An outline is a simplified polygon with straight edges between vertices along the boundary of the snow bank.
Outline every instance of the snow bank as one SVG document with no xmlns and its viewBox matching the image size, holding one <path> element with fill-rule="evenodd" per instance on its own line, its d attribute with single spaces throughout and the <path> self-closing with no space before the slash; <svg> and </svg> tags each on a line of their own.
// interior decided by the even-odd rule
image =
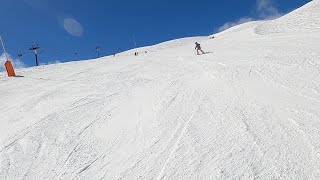
<svg viewBox="0 0 320 180">
<path fill-rule="evenodd" d="M 303 17 L 295 13 L 306 14 L 317 14 L 319 1 L 315 1 L 279 20 L 267 22 L 250 22 L 230 29 L 213 39 L 199 37 L 176 40 L 149 47 L 141 48 L 140 52 L 148 49 L 151 53 L 137 56 L 133 55 L 134 50 L 112 57 L 105 57 L 100 59 L 51 65 L 17 70 L 17 74 L 24 77 L 7 78 L 4 73 L 0 73 L 0 179 L 94 179 L 281 179 L 320 179 L 320 34 L 317 30 L 320 19 L 300 19 L 305 26 L 299 26 L 290 32 L 285 25 L 292 26 L 292 17 Z M 199 56 L 194 55 L 194 41 L 201 41 L 204 50 L 210 53 Z M 255 33 L 255 26 L 264 23 L 260 28 L 269 30 L 262 36 Z M 272 33 L 275 28 L 281 33 Z M 284 24 L 275 26 L 279 22 Z"/>
</svg>

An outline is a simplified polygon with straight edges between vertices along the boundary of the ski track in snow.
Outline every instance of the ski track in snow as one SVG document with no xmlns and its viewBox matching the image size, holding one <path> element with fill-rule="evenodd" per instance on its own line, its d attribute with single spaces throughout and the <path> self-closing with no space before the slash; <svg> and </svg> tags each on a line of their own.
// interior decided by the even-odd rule
<svg viewBox="0 0 320 180">
<path fill-rule="evenodd" d="M 0 73 L 0 113 L 0 179 L 160 179 L 320 179 L 320 22 L 320 0 L 314 0 L 303 7 L 276 20 L 251 22 L 234 27 L 215 35 L 214 39 L 203 37 L 182 38 L 147 47 L 137 49 L 139 56 L 132 56 L 134 49 L 112 57 L 106 57 L 94 60 L 67 63 L 17 70 L 17 74 L 25 76 L 20 78 L 7 78 L 4 73 Z M 194 40 L 200 42 L 207 54 L 196 56 L 193 51 Z"/>
<path fill-rule="evenodd" d="M 175 143 L 173 147 L 171 152 L 170 153 L 163 166 L 157 178 L 159 180 L 163 178 L 163 176 L 165 169 L 167 165 L 170 161 L 173 155 L 177 149 L 181 140 L 182 137 L 185 133 L 191 120 L 192 120 L 194 115 L 197 110 L 196 108 L 192 113 L 190 117 L 187 121 L 186 123 L 185 121 L 185 126 L 184 124 L 182 128 L 181 126 L 181 132 L 179 132 L 177 141 Z M 197 105 L 196 107 L 198 107 Z M 176 134 L 175 132 L 174 134 Z"/>
</svg>

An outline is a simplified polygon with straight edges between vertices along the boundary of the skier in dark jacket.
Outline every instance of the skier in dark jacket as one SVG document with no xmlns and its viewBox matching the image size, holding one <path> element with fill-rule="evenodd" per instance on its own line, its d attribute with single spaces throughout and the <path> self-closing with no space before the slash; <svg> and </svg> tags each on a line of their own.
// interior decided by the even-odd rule
<svg viewBox="0 0 320 180">
<path fill-rule="evenodd" d="M 205 53 L 201 48 L 200 44 L 197 42 L 195 43 L 196 45 L 195 49 L 197 50 L 197 55 L 201 55 L 199 53 L 199 50 L 202 54 L 206 54 Z"/>
</svg>

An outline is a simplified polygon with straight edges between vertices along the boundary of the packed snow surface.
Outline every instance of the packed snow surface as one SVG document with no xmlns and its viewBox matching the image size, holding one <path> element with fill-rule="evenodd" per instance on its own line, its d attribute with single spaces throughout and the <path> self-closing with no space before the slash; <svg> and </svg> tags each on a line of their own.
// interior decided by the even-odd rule
<svg viewBox="0 0 320 180">
<path fill-rule="evenodd" d="M 213 40 L 205 37 L 186 38 L 139 49 L 142 53 L 135 57 L 132 50 L 109 58 L 60 64 L 17 70 L 17 74 L 22 77 L 7 78 L 5 73 L 0 73 L 0 179 L 51 179 L 129 179 L 320 179 L 320 9 L 320 0 L 314 0 L 305 6 L 276 20 L 253 22 L 235 27 L 217 35 Z M 195 56 L 194 41 L 199 41 L 208 54 Z"/>
</svg>

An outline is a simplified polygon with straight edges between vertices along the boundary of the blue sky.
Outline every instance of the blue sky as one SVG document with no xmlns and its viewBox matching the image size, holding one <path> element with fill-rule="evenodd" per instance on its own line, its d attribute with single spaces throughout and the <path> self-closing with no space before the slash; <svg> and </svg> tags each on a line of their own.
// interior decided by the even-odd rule
<svg viewBox="0 0 320 180">
<path fill-rule="evenodd" d="M 309 0 L 202 0 L 198 1 L 184 0 L 96 0 L 90 1 L 86 0 L 0 0 L 0 34 L 4 37 L 8 52 L 11 56 L 11 59 L 18 59 L 27 67 L 35 65 L 33 52 L 27 50 L 34 44 L 39 44 L 40 48 L 39 61 L 43 64 L 95 58 L 97 55 L 94 48 L 98 45 L 101 47 L 101 55 L 104 56 L 120 49 L 125 50 L 133 48 L 134 44 L 132 36 L 134 34 L 138 46 L 152 45 L 161 42 L 173 39 L 190 36 L 207 36 L 219 30 L 249 19 L 263 19 L 281 15 L 291 11 L 305 4 Z M 18 57 L 20 53 L 24 56 Z"/>
</svg>

